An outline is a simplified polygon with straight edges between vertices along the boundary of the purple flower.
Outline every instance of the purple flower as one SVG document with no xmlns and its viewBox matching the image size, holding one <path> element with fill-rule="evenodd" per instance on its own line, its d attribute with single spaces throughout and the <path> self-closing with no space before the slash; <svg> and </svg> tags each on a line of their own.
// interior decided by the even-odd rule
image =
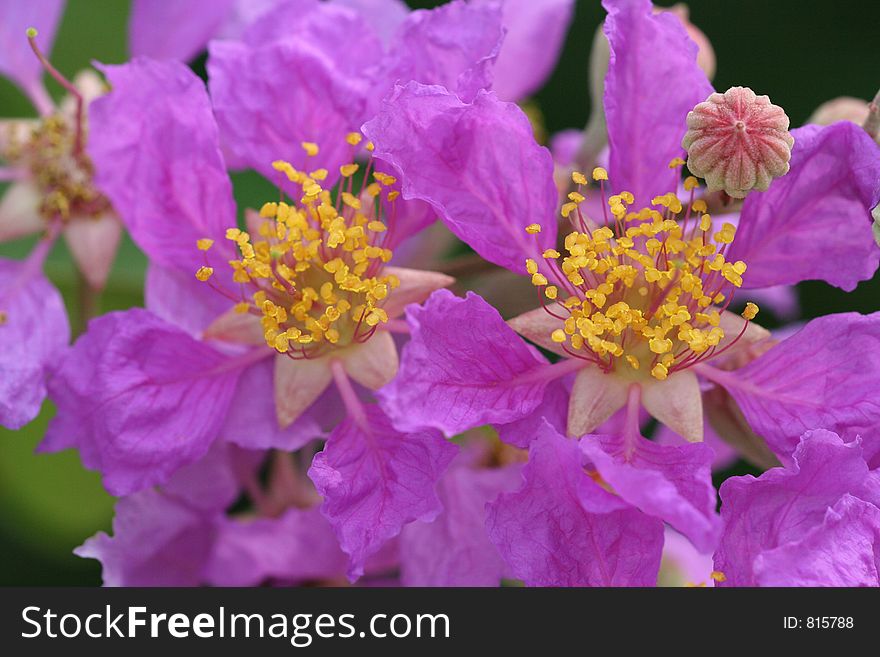
<svg viewBox="0 0 880 657">
<path fill-rule="evenodd" d="M 791 467 L 771 469 L 757 478 L 749 476 L 729 478 L 721 487 L 722 515 L 725 526 L 721 542 L 715 556 L 715 567 L 727 579 L 721 584 L 728 586 L 880 586 L 880 561 L 877 556 L 880 541 L 880 472 L 869 470 L 858 441 L 847 443 L 831 431 L 817 430 L 804 434 L 794 452 Z"/>
<path fill-rule="evenodd" d="M 739 223 L 713 221 L 694 177 L 684 182 L 685 201 L 666 190 L 678 188 L 686 114 L 712 90 L 695 61 L 696 49 L 674 16 L 653 14 L 647 1 L 608 2 L 606 30 L 612 54 L 604 91 L 610 146 L 609 170 L 593 170 L 604 203 L 584 209 L 586 176 L 578 173 L 561 215 L 569 220 L 564 255 L 556 251 L 555 190 L 551 158 L 534 143 L 521 112 L 484 91 L 468 104 L 442 88 L 411 83 L 399 87 L 364 131 L 402 182 L 403 198 L 428 201 L 448 227 L 489 261 L 531 276 L 543 308 L 510 320 L 510 326 L 533 343 L 564 358 L 553 366 L 526 351 L 495 311 L 473 294 L 463 301 L 438 292 L 421 308 L 408 311 L 413 336 L 403 353 L 399 376 L 380 393 L 387 412 L 399 428 L 434 427 L 451 434 L 484 424 L 515 424 L 501 431 L 505 440 L 524 448 L 542 432 L 535 422 L 545 411 L 553 416 L 566 394 L 553 382 L 577 372 L 568 399 L 567 435 L 581 439 L 586 460 L 623 501 L 681 530 L 703 551 L 712 550 L 719 532 L 710 477 L 711 450 L 699 445 L 659 445 L 642 439 L 637 418 L 641 406 L 672 432 L 698 444 L 704 436 L 703 394 L 722 387 L 737 401 L 750 426 L 784 462 L 791 455 L 796 437 L 809 428 L 825 428 L 850 437 L 862 433 L 869 459 L 880 447 L 864 432 L 880 419 L 871 397 L 880 382 L 873 362 L 880 316 L 839 315 L 814 321 L 800 333 L 772 347 L 768 332 L 752 322 L 758 307 L 748 303 L 742 317 L 725 310 L 737 288 L 746 287 L 753 257 L 760 288 L 819 278 L 848 289 L 877 270 L 878 252 L 870 236 L 870 211 L 880 199 L 880 151 L 867 135 L 850 124 L 796 130 L 790 173 L 747 199 Z M 509 565 L 537 556 L 518 512 L 512 512 L 495 531 L 509 548 L 502 550 Z M 588 435 L 624 407 L 629 421 L 612 436 Z M 556 581 L 546 572 L 531 581 Z M 538 524 L 556 522 L 536 513 Z M 863 357 L 852 359 L 853 344 Z"/>
<path fill-rule="evenodd" d="M 98 191 L 92 181 L 93 165 L 84 150 L 88 130 L 83 113 L 85 106 L 103 93 L 103 84 L 93 73 L 83 72 L 71 83 L 51 68 L 37 41 L 49 49 L 65 3 L 41 0 L 33 3 L 0 2 L 0 28 L 3 46 L 0 52 L 0 73 L 9 76 L 27 93 L 41 117 L 37 119 L 7 119 L 0 122 L 0 181 L 10 183 L 0 200 L 0 241 L 8 241 L 38 233 L 42 235 L 30 256 L 22 263 L 2 262 L 5 273 L 0 290 L 0 357 L 0 424 L 17 429 L 33 419 L 39 412 L 45 393 L 45 379 L 69 340 L 70 329 L 60 295 L 42 275 L 43 262 L 59 236 L 63 235 L 81 276 L 90 289 L 97 291 L 105 285 L 121 234 L 121 225 L 107 199 Z M 43 87 L 42 74 L 48 68 L 69 94 L 57 107 Z"/>
<path fill-rule="evenodd" d="M 140 59 L 127 65 L 103 67 L 114 90 L 92 105 L 94 129 L 89 149 L 98 167 L 97 184 L 119 209 L 132 238 L 151 258 L 146 295 L 148 309 L 113 313 L 95 320 L 63 360 L 50 386 L 58 411 L 40 449 L 79 448 L 85 466 L 101 471 L 107 490 L 122 496 L 165 483 L 183 468 L 197 464 L 219 440 L 250 449 L 297 450 L 334 427 L 327 421 L 343 412 L 312 472 L 327 500 L 322 509 L 351 559 L 351 576 L 362 573 L 366 559 L 412 520 L 432 518 L 439 510 L 434 486 L 457 449 L 433 431 L 400 432 L 393 429 L 378 408 L 364 402 L 395 375 L 399 359 L 391 332 L 406 328 L 397 318 L 409 303 L 418 302 L 453 280 L 442 274 L 387 266 L 393 247 L 411 228 L 396 222 L 397 182 L 378 170 L 360 193 L 351 182 L 360 164 L 337 165 L 334 177 L 319 164 L 320 145 L 303 143 L 305 171 L 279 159 L 269 167 L 297 191 L 294 199 L 264 204 L 259 212 L 246 212 L 247 232 L 235 227 L 235 207 L 209 99 L 203 83 L 182 64 Z M 365 490 L 338 484 L 356 472 L 373 472 Z M 354 132 L 343 135 L 342 145 L 351 159 L 362 137 Z M 321 184 L 339 179 L 338 204 Z M 349 521 L 353 507 L 364 514 L 360 524 Z M 322 400 L 335 389 L 332 411 Z M 283 531 L 283 525 L 261 528 L 268 534 Z M 237 543 L 240 529 L 231 529 L 230 540 Z"/>
</svg>

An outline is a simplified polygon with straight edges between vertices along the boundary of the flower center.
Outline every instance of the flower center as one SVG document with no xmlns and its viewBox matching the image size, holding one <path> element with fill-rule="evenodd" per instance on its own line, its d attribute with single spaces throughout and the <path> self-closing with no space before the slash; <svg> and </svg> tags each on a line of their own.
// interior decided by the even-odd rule
<svg viewBox="0 0 880 657">
<path fill-rule="evenodd" d="M 353 194 L 354 178 L 360 167 L 353 163 L 340 167 L 341 181 L 335 199 L 319 182 L 327 179 L 328 171 L 320 169 L 307 173 L 296 170 L 289 162 L 277 161 L 272 166 L 301 188 L 303 196 L 296 202 L 269 202 L 262 207 L 257 237 L 236 228 L 227 229 L 226 238 L 234 242 L 241 257 L 228 261 L 233 271 L 233 281 L 241 285 L 240 301 L 234 306 L 237 312 L 254 314 L 260 317 L 266 343 L 272 348 L 293 358 L 311 358 L 319 356 L 328 349 L 367 341 L 388 317 L 382 306 L 390 291 L 400 284 L 395 275 L 382 275 L 383 266 L 392 258 L 392 251 L 384 246 L 388 239 L 388 229 L 381 219 L 383 197 L 393 204 L 399 192 L 389 189 L 396 181 L 392 176 L 377 172 L 371 175 L 377 181 L 366 185 L 372 162 L 366 166 L 363 189 Z M 214 272 L 207 262 L 196 274 L 200 281 L 208 281 Z M 318 153 L 317 145 L 309 143 L 302 145 L 311 156 Z M 199 248 L 206 252 L 211 246 L 212 240 L 199 240 Z M 361 136 L 353 132 L 348 138 L 350 145 L 358 144 Z"/>
<path fill-rule="evenodd" d="M 0 156 L 11 165 L 27 169 L 40 192 L 39 212 L 47 221 L 58 219 L 66 221 L 74 217 L 97 217 L 111 210 L 111 204 L 95 187 L 92 181 L 93 167 L 91 160 L 85 153 L 76 149 L 76 131 L 63 116 L 56 114 L 45 118 L 24 138 L 10 125 L 7 146 Z"/>
<path fill-rule="evenodd" d="M 585 198 L 579 191 L 571 193 L 561 212 L 576 228 L 564 238 L 565 255 L 551 248 L 543 253 L 546 271 L 559 285 L 552 285 L 535 260 L 525 262 L 533 284 L 543 290 L 542 303 L 547 311 L 563 321 L 563 327 L 554 331 L 550 338 L 572 356 L 591 361 L 606 370 L 639 379 L 647 373 L 662 381 L 670 374 L 717 355 L 738 339 L 758 310 L 754 304 L 748 304 L 743 316 L 747 321 L 739 335 L 722 346 L 725 337 L 720 315 L 730 303 L 735 289 L 741 287 L 746 265 L 743 261 L 728 262 L 724 256 L 736 233 L 734 225 L 726 222 L 716 231 L 704 201 L 693 199 L 698 180 L 689 176 L 684 185 L 691 195 L 686 207 L 673 192 L 652 199 L 652 206 L 632 211 L 633 195 L 625 191 L 605 199 L 604 188 L 607 172 L 597 167 L 592 178 L 601 182 L 605 225 L 592 228 L 579 207 Z M 587 179 L 577 172 L 572 177 L 580 187 Z M 537 224 L 526 228 L 532 234 L 541 231 Z M 678 159 L 671 166 L 684 164 Z"/>
</svg>

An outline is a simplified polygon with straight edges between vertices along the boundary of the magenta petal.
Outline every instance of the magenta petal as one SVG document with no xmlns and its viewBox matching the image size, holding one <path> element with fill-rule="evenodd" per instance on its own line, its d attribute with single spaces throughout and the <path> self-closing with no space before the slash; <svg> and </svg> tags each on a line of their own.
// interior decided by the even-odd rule
<svg viewBox="0 0 880 657">
<path fill-rule="evenodd" d="M 553 177 L 553 160 L 548 150 L 536 144 L 529 120 L 516 105 L 499 101 L 492 94 L 480 93 L 471 105 L 464 103 L 442 87 L 420 85 L 412 82 L 403 87 L 398 87 L 376 117 L 364 126 L 364 133 L 376 144 L 375 156 L 393 166 L 401 180 L 404 198 L 427 201 L 452 231 L 487 260 L 518 273 L 525 273 L 525 257 L 530 256 L 541 262 L 542 250 L 555 247 L 557 192 Z M 526 234 L 525 227 L 533 223 L 543 224 L 543 231 L 537 235 Z"/>
<path fill-rule="evenodd" d="M 755 577 L 758 585 L 776 587 L 789 586 L 831 586 L 835 587 L 880 586 L 880 508 L 850 495 L 844 495 L 834 507 L 828 509 L 822 524 L 816 527 L 797 542 L 786 544 L 763 553 L 755 560 Z"/>
<path fill-rule="evenodd" d="M 48 452 L 77 446 L 85 467 L 101 471 L 106 489 L 115 495 L 124 495 L 167 480 L 173 472 L 203 456 L 218 435 L 229 407 L 241 369 L 227 357 L 146 311 L 135 309 L 124 312 L 110 313 L 92 321 L 87 331 L 66 355 L 49 384 L 49 393 L 59 409 L 39 449 Z"/>
<path fill-rule="evenodd" d="M 88 150 L 96 166 L 95 182 L 111 201 L 136 243 L 155 262 L 192 273 L 203 264 L 204 254 L 196 249 L 196 240 L 207 236 L 222 242 L 210 253 L 219 263 L 227 259 L 215 251 L 224 248 L 224 229 L 235 225 L 235 208 L 231 186 L 219 148 L 217 130 L 207 92 L 201 80 L 184 65 L 173 61 L 159 62 L 141 58 L 125 65 L 101 67 L 114 89 L 90 105 L 90 130 Z"/>
<path fill-rule="evenodd" d="M 221 441 L 216 441 L 202 458 L 177 470 L 162 486 L 162 490 L 189 506 L 197 509 L 223 511 L 233 503 L 241 492 L 240 478 L 244 475 L 256 470 L 262 461 L 262 454 L 258 452 L 250 452 Z"/>
<path fill-rule="evenodd" d="M 74 551 L 80 557 L 100 560 L 103 567 L 103 582 L 105 586 L 196 586 L 203 583 L 202 573 L 214 536 L 214 518 L 194 510 L 159 491 L 146 490 L 119 500 L 116 505 L 112 537 L 101 531 Z"/>
<path fill-rule="evenodd" d="M 793 465 L 788 468 L 772 468 L 757 478 L 747 476 L 730 478 L 721 486 L 723 533 L 720 545 L 715 555 L 715 568 L 726 575 L 726 586 L 753 586 L 758 584 L 758 570 L 763 556 L 767 554 L 763 575 L 770 578 L 769 563 L 778 563 L 779 552 L 775 558 L 773 553 L 778 547 L 789 546 L 782 552 L 794 557 L 782 576 L 789 577 L 797 573 L 799 561 L 810 553 L 826 551 L 828 541 L 843 540 L 839 565 L 856 566 L 860 562 L 845 544 L 849 540 L 845 532 L 830 527 L 839 521 L 828 510 L 849 494 L 863 494 L 870 475 L 859 443 L 844 443 L 835 433 L 819 430 L 804 434 L 793 456 Z M 820 529 L 825 524 L 830 533 L 823 538 L 808 536 L 813 529 Z M 820 564 L 805 559 L 801 565 L 813 569 Z M 834 514 L 839 516 L 844 509 L 838 509 Z"/>
<path fill-rule="evenodd" d="M 208 66 L 211 93 L 224 144 L 237 164 L 255 169 L 271 180 L 280 182 L 279 173 L 272 168 L 272 162 L 280 159 L 289 161 L 297 168 L 311 170 L 322 167 L 337 175 L 339 166 L 351 160 L 352 148 L 345 140 L 346 135 L 357 127 L 363 119 L 369 87 L 365 81 L 350 78 L 337 71 L 333 61 L 307 41 L 285 40 L 258 47 L 240 43 L 217 41 L 211 43 Z M 314 142 L 321 148 L 318 157 L 309 161 L 301 142 Z"/>
<path fill-rule="evenodd" d="M 696 104 L 705 100 L 714 90 L 697 63 L 697 46 L 689 38 L 678 17 L 670 13 L 654 14 L 651 0 L 603 0 L 608 13 L 604 29 L 610 44 L 610 61 L 605 83 L 604 102 L 610 150 L 609 171 L 611 185 L 616 191 L 627 190 L 634 194 L 636 207 L 649 204 L 653 196 L 676 190 L 678 171 L 670 171 L 668 165 L 673 158 L 685 156 L 680 142 L 686 131 L 686 115 Z"/>
<path fill-rule="evenodd" d="M 61 357 L 70 339 L 70 330 L 64 304 L 60 294 L 39 271 L 32 271 L 36 263 L 0 260 L 0 312 L 3 316 L 0 326 L 0 425 L 12 429 L 18 429 L 33 420 L 39 413 L 46 394 L 46 375 Z"/>
<path fill-rule="evenodd" d="M 552 72 L 561 52 L 574 10 L 574 0 L 506 0 L 503 4 L 503 23 L 506 33 L 503 44 L 495 65 L 493 89 L 501 99 L 516 102 L 539 90 Z M 494 0 L 480 0 L 479 4 L 488 4 Z"/>
<path fill-rule="evenodd" d="M 652 586 L 656 584 L 663 544 L 663 525 L 603 489 L 583 471 L 581 453 L 576 441 L 565 438 L 546 424 L 540 435 L 531 444 L 528 463 L 523 470 L 523 485 L 518 491 L 501 495 L 487 506 L 487 526 L 490 538 L 506 561 L 514 576 L 533 586 Z"/>
<path fill-rule="evenodd" d="M 237 0 L 133 0 L 129 20 L 129 47 L 132 57 L 144 56 L 156 59 L 175 59 L 185 62 L 193 59 L 222 28 Z"/>
<path fill-rule="evenodd" d="M 249 449 L 281 449 L 287 451 L 295 451 L 310 441 L 322 436 L 323 432 L 313 415 L 307 412 L 285 429 L 280 428 L 275 404 L 274 353 L 267 352 L 271 357 L 246 369 L 241 376 L 221 433 L 222 437 L 228 441 Z"/>
<path fill-rule="evenodd" d="M 345 554 L 340 550 L 333 530 L 317 508 L 305 510 L 293 508 L 277 518 L 258 518 L 251 520 L 224 519 L 219 527 L 216 541 L 206 567 L 206 581 L 213 586 L 257 586 L 270 580 L 292 583 L 338 579 L 344 572 L 347 561 Z"/>
<path fill-rule="evenodd" d="M 473 455 L 463 452 L 440 481 L 439 494 L 444 510 L 433 522 L 416 522 L 406 526 L 401 534 L 400 549 L 402 581 L 405 586 L 498 586 L 505 572 L 505 566 L 496 548 L 489 540 L 485 524 L 485 505 L 493 500 L 502 492 L 515 490 L 521 482 L 520 466 L 516 465 L 498 469 L 482 468 L 473 463 Z"/>
<path fill-rule="evenodd" d="M 230 300 L 196 278 L 193 271 L 186 271 L 150 263 L 147 270 L 144 293 L 146 308 L 163 319 L 194 335 L 199 335 L 216 319 L 225 312 L 229 311 L 232 304 Z M 228 268 L 216 268 L 214 275 L 215 281 L 224 277 Z M 234 289 L 230 277 L 229 289 Z"/>
<path fill-rule="evenodd" d="M 521 419 L 533 411 L 541 402 L 547 382 L 541 378 L 540 371 L 549 367 L 540 356 L 536 355 L 482 298 L 472 293 L 462 300 L 445 289 L 432 294 L 423 306 L 410 305 L 406 310 L 412 336 L 404 349 L 397 377 L 377 394 L 399 430 L 413 430 L 423 427 L 437 428 L 450 436 L 484 424 L 501 424 Z"/>
<path fill-rule="evenodd" d="M 501 8 L 497 3 L 483 4 L 455 0 L 432 10 L 421 10 L 412 12 L 397 31 L 390 49 L 390 67 L 385 73 L 389 84 L 404 83 L 410 80 L 426 84 L 443 86 L 466 102 L 472 101 L 479 91 L 492 87 L 493 67 L 504 37 Z"/>
<path fill-rule="evenodd" d="M 65 8 L 66 0 L 6 0 L 0 3 L 0 63 L 0 74 L 10 78 L 28 93 L 33 93 L 34 88 L 39 85 L 44 72 L 43 67 L 33 53 L 26 36 L 26 30 L 32 27 L 37 29 L 38 35 L 36 39 L 43 52 L 49 55 L 52 49 L 57 28 Z"/>
<path fill-rule="evenodd" d="M 835 432 L 848 439 L 861 435 L 868 458 L 880 452 L 880 442 L 874 429 L 880 424 L 880 411 L 875 398 L 880 385 L 880 313 L 865 316 L 850 313 L 821 317 L 811 321 L 802 329 L 741 369 L 726 373 L 707 366 L 701 373 L 721 385 L 733 396 L 754 431 L 765 439 L 770 447 L 784 463 L 791 457 L 803 432 L 819 428 Z"/>
<path fill-rule="evenodd" d="M 353 581 L 362 575 L 366 559 L 390 539 L 398 535 L 405 525 L 416 520 L 431 521 L 443 510 L 436 491 L 437 482 L 456 454 L 457 447 L 432 430 L 400 434 L 376 405 L 366 405 L 365 409 L 367 427 L 359 427 L 353 419 L 347 419 L 332 432 L 322 452 L 316 456 L 308 473 L 324 500 L 321 510 L 335 530 L 341 547 L 350 557 L 348 575 Z"/>
<path fill-rule="evenodd" d="M 384 44 L 388 44 L 399 27 L 406 19 L 409 13 L 409 9 L 403 0 L 333 0 L 334 4 L 350 8 L 358 12 L 365 18 Z"/>
<path fill-rule="evenodd" d="M 697 549 L 703 552 L 710 552 L 715 548 L 721 531 L 720 522 L 716 512 L 716 495 L 711 476 L 712 449 L 702 443 L 691 443 L 679 446 L 660 445 L 638 437 L 630 455 L 625 456 L 626 442 L 623 436 L 585 436 L 580 442 L 581 449 L 602 477 L 620 497 L 650 515 L 660 518 L 688 537 Z"/>
<path fill-rule="evenodd" d="M 746 199 L 740 217 L 738 230 L 728 260 L 744 260 L 748 266 L 743 285 L 748 288 L 761 288 L 810 280 L 823 280 L 848 291 L 854 289 L 859 281 L 870 279 L 879 266 L 880 252 L 873 238 L 871 211 L 880 201 L 880 147 L 859 127 L 847 121 L 824 127 L 808 126 L 792 131 L 795 141 L 788 174 L 773 182 L 766 192 L 752 194 Z"/>
<path fill-rule="evenodd" d="M 546 420 L 559 434 L 566 435 L 568 419 L 568 411 L 571 392 L 574 376 L 569 376 L 551 382 L 547 385 L 543 400 L 535 410 L 520 420 L 505 424 L 496 427 L 500 439 L 509 444 L 522 449 L 527 449 L 534 438 L 538 436 Z"/>
</svg>

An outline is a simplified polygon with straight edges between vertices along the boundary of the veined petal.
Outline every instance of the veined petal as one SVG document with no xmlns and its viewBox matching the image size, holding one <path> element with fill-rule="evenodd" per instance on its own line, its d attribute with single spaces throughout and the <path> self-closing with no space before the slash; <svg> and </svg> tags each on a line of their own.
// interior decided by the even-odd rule
<svg viewBox="0 0 880 657">
<path fill-rule="evenodd" d="M 553 162 L 549 152 L 535 142 L 531 126 L 527 118 L 517 106 L 499 101 L 491 94 L 481 93 L 469 105 L 442 87 L 421 85 L 411 81 L 385 101 L 377 117 L 364 125 L 363 131 L 375 144 L 375 156 L 393 167 L 401 180 L 404 198 L 428 201 L 451 230 L 487 260 L 518 273 L 524 273 L 527 255 L 539 259 L 544 249 L 555 247 L 557 193 L 553 177 Z M 524 228 L 536 222 L 543 225 L 542 233 L 528 235 Z"/>
<path fill-rule="evenodd" d="M 487 526 L 490 537 L 511 570 L 513 576 L 532 586 L 651 586 L 656 584 L 663 543 L 663 525 L 605 490 L 584 472 L 581 453 L 576 442 L 563 437 L 546 424 L 540 435 L 531 444 L 528 462 L 523 471 L 523 484 L 516 492 L 502 494 L 487 506 Z"/>
<path fill-rule="evenodd" d="M 244 344 L 265 346 L 266 341 L 259 317 L 249 313 L 240 313 L 231 308 L 212 322 L 204 331 L 203 338 Z"/>
<path fill-rule="evenodd" d="M 436 290 L 448 287 L 454 283 L 455 279 L 445 274 L 437 272 L 397 267 L 384 267 L 382 275 L 394 275 L 400 280 L 400 286 L 391 291 L 388 298 L 383 307 L 389 317 L 393 318 L 403 314 L 406 306 L 412 303 L 418 304 L 423 302 Z"/>
<path fill-rule="evenodd" d="M 801 433 L 822 427 L 849 439 L 862 435 L 868 459 L 880 451 L 880 441 L 873 430 L 880 422 L 880 409 L 874 399 L 874 393 L 880 386 L 880 313 L 865 316 L 850 313 L 822 317 L 811 321 L 795 335 L 781 342 L 744 367 L 730 372 L 721 371 L 709 366 L 699 366 L 699 373 L 725 388 L 736 401 L 752 429 L 765 440 L 783 463 L 789 462 Z"/>
<path fill-rule="evenodd" d="M 100 291 L 105 285 L 115 258 L 122 233 L 121 223 L 114 214 L 106 214 L 98 217 L 73 217 L 64 226 L 64 236 L 75 262 L 92 288 Z"/>
<path fill-rule="evenodd" d="M 508 320 L 508 325 L 519 334 L 540 347 L 567 358 L 572 356 L 563 349 L 561 344 L 552 341 L 551 336 L 554 330 L 563 328 L 563 320 L 550 314 L 541 307 Z"/>
<path fill-rule="evenodd" d="M 50 394 L 58 409 L 40 446 L 40 451 L 55 451 L 71 447 L 78 447 L 84 466 L 101 472 L 105 486 L 112 494 L 123 495 L 166 481 L 176 470 L 202 457 L 219 434 L 242 367 L 228 357 L 197 341 L 176 327 L 141 309 L 107 314 L 92 321 L 87 331 L 66 355 L 49 383 Z"/>
<path fill-rule="evenodd" d="M 685 117 L 696 104 L 705 100 L 713 90 L 705 74 L 697 64 L 697 46 L 691 41 L 679 19 L 670 13 L 654 14 L 651 0 L 603 0 L 608 13 L 604 29 L 610 45 L 610 63 L 605 80 L 604 103 L 610 149 L 609 168 L 610 183 L 616 191 L 626 190 L 634 194 L 636 207 L 646 206 L 655 195 L 666 193 L 678 180 L 678 173 L 669 171 L 668 164 L 673 158 L 684 156 L 681 141 L 686 131 Z"/>
<path fill-rule="evenodd" d="M 546 384 L 536 372 L 548 366 L 507 326 L 495 310 L 479 297 L 471 293 L 464 299 L 458 298 L 448 291 L 440 290 L 432 294 L 423 307 L 411 306 L 406 311 L 412 337 L 404 349 L 399 372 L 394 381 L 378 393 L 383 405 L 399 430 L 411 430 L 434 426 L 450 436 L 486 423 L 507 423 L 523 417 L 540 405 Z"/>
<path fill-rule="evenodd" d="M 46 375 L 57 365 L 70 339 L 70 330 L 63 301 L 60 294 L 41 273 L 28 270 L 32 263 L 0 260 L 0 374 L 0 425 L 13 429 L 21 428 L 38 415 L 46 394 Z"/>
<path fill-rule="evenodd" d="M 332 381 L 332 372 L 327 358 L 307 359 L 295 360 L 279 353 L 275 358 L 274 378 L 275 382 L 274 393 L 278 423 L 283 428 L 287 428 L 316 400 Z"/>
<path fill-rule="evenodd" d="M 568 410 L 568 436 L 579 437 L 591 432 L 608 419 L 617 411 L 625 405 L 627 401 L 629 382 L 611 373 L 605 373 L 597 367 L 588 365 L 579 371 L 575 379 L 571 394 Z"/>
<path fill-rule="evenodd" d="M 338 426 L 329 437 L 324 450 L 315 457 L 308 474 L 324 498 L 321 511 L 335 529 L 341 547 L 350 557 L 349 576 L 353 581 L 362 575 L 366 558 L 377 551 L 386 541 L 398 535 L 405 524 L 418 520 L 431 521 L 443 510 L 435 489 L 437 482 L 456 454 L 457 447 L 433 430 L 399 434 L 376 405 L 365 405 L 366 426 L 358 426 L 354 420 L 348 419 Z"/>
<path fill-rule="evenodd" d="M 180 269 L 191 275 L 203 262 L 204 254 L 195 247 L 197 239 L 209 237 L 221 243 L 214 246 L 220 252 L 225 246 L 225 229 L 235 225 L 235 207 L 230 183 L 218 144 L 217 130 L 208 96 L 202 81 L 183 64 L 171 61 L 161 62 L 140 58 L 126 65 L 101 67 L 112 86 L 111 92 L 93 102 L 89 107 L 90 127 L 88 151 L 95 164 L 95 184 L 110 200 L 135 242 L 155 261 L 167 267 Z M 212 249 L 212 255 L 223 262 L 224 255 Z"/>
<path fill-rule="evenodd" d="M 720 521 L 716 513 L 716 496 L 711 477 L 712 449 L 703 444 L 675 446 L 660 445 L 638 436 L 585 436 L 579 443 L 581 449 L 602 477 L 613 489 L 615 493 L 647 514 L 662 519 L 687 536 L 700 551 L 710 552 L 715 548 L 721 532 Z"/>
<path fill-rule="evenodd" d="M 703 425 L 702 398 L 698 380 L 694 372 L 689 369 L 670 375 L 665 381 L 647 380 L 642 383 L 642 404 L 651 415 L 690 442 L 700 442 L 703 438 Z"/>
<path fill-rule="evenodd" d="M 880 252 L 872 236 L 871 209 L 880 202 L 880 149 L 860 126 L 845 121 L 826 127 L 810 125 L 792 131 L 795 140 L 789 173 L 773 182 L 767 192 L 751 194 L 744 203 L 737 232 L 727 260 L 744 260 L 749 265 L 743 279 L 745 288 L 761 288 L 810 280 L 822 280 L 848 291 L 854 290 L 859 281 L 870 279 L 880 263 Z"/>
</svg>

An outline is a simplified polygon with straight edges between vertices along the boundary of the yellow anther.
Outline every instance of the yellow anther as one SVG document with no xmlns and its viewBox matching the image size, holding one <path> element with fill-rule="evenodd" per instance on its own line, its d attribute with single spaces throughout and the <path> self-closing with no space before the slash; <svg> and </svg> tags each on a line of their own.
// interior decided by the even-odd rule
<svg viewBox="0 0 880 657">
<path fill-rule="evenodd" d="M 586 199 L 583 195 L 577 192 L 572 192 L 568 194 L 568 198 L 575 203 L 581 203 Z"/>
<path fill-rule="evenodd" d="M 206 238 L 201 239 L 197 240 L 197 248 L 202 251 L 206 251 L 210 249 L 214 242 L 212 239 Z"/>
<path fill-rule="evenodd" d="M 664 354 L 670 351 L 673 345 L 672 340 L 668 339 L 653 338 L 649 342 L 649 347 L 652 352 L 658 354 Z"/>
<path fill-rule="evenodd" d="M 727 579 L 726 575 L 720 571 L 713 571 L 709 574 L 711 579 L 717 582 L 725 582 Z"/>
<path fill-rule="evenodd" d="M 392 191 L 390 191 L 387 196 L 388 201 L 393 201 L 397 199 L 400 195 L 400 192 L 396 190 Z"/>
<path fill-rule="evenodd" d="M 545 295 L 548 299 L 555 300 L 558 295 L 558 288 L 552 285 L 548 285 L 544 291 Z"/>
<path fill-rule="evenodd" d="M 698 179 L 693 176 L 689 176 L 685 178 L 684 185 L 684 189 L 687 191 L 691 191 L 698 188 L 699 184 Z"/>
<path fill-rule="evenodd" d="M 525 230 L 529 234 L 533 234 L 531 235 L 537 234 L 541 232 L 541 225 L 536 223 L 531 223 L 533 224 L 528 225 Z"/>
<path fill-rule="evenodd" d="M 608 181 L 608 176 L 607 172 L 604 168 L 600 167 L 595 167 L 592 172 L 592 177 L 594 181 Z"/>
<path fill-rule="evenodd" d="M 566 333 L 561 329 L 555 329 L 551 334 L 551 339 L 554 343 L 558 343 L 560 344 L 566 342 L 567 338 Z"/>
<path fill-rule="evenodd" d="M 247 302 L 238 302 L 234 307 L 234 311 L 239 314 L 244 314 L 249 312 L 251 305 Z"/>
<path fill-rule="evenodd" d="M 703 199 L 696 199 L 691 205 L 692 210 L 698 213 L 702 213 L 707 211 L 708 207 L 706 203 Z"/>
<path fill-rule="evenodd" d="M 759 307 L 755 304 L 749 301 L 742 313 L 743 318 L 750 321 L 754 319 L 757 315 L 759 311 Z"/>
<path fill-rule="evenodd" d="M 668 369 L 664 364 L 658 363 L 652 368 L 651 373 L 653 377 L 661 381 L 666 380 L 668 376 Z"/>
<path fill-rule="evenodd" d="M 669 168 L 672 169 L 684 166 L 686 164 L 685 160 L 679 157 L 676 157 L 669 162 Z"/>
<path fill-rule="evenodd" d="M 536 262 L 533 259 L 529 258 L 526 261 L 526 271 L 530 274 L 534 274 L 538 272 L 538 267 Z"/>
<path fill-rule="evenodd" d="M 375 150 L 375 146 L 373 142 L 371 141 L 370 141 L 366 143 L 365 148 L 368 152 L 372 152 Z"/>
<path fill-rule="evenodd" d="M 319 147 L 316 143 L 312 142 L 305 142 L 301 142 L 301 146 L 308 156 L 312 157 L 316 156 L 319 152 Z"/>
<path fill-rule="evenodd" d="M 346 137 L 347 143 L 353 146 L 360 144 L 363 138 L 361 134 L 356 132 L 350 132 Z"/>
<path fill-rule="evenodd" d="M 214 271 L 212 267 L 202 266 L 197 270 L 196 274 L 196 278 L 200 281 L 204 282 L 210 279 Z"/>
<path fill-rule="evenodd" d="M 368 223 L 367 226 L 368 229 L 374 232 L 383 232 L 387 230 L 386 226 L 383 222 L 373 220 Z"/>
<path fill-rule="evenodd" d="M 631 355 L 626 355 L 626 360 L 634 370 L 640 370 L 640 362 L 635 356 Z"/>
<path fill-rule="evenodd" d="M 542 256 L 547 259 L 557 259 L 561 257 L 560 252 L 554 249 L 548 249 L 543 252 Z"/>
<path fill-rule="evenodd" d="M 573 202 L 569 202 L 562 205 L 561 210 L 561 214 L 564 218 L 568 218 L 573 211 L 577 209 L 577 204 Z"/>
<path fill-rule="evenodd" d="M 531 281 L 534 286 L 544 286 L 548 284 L 548 280 L 544 275 L 539 273 L 534 273 L 532 277 Z"/>
<path fill-rule="evenodd" d="M 710 230 L 712 225 L 711 218 L 709 214 L 703 214 L 700 219 L 699 228 L 701 231 L 706 232 Z"/>
<path fill-rule="evenodd" d="M 588 184 L 588 181 L 584 174 L 575 170 L 572 174 L 572 178 L 573 182 L 579 185 L 584 185 Z"/>
<path fill-rule="evenodd" d="M 358 171 L 360 165 L 352 163 L 340 166 L 340 174 L 344 177 L 349 177 Z"/>
<path fill-rule="evenodd" d="M 307 175 L 313 179 L 322 181 L 326 179 L 329 173 L 326 169 L 322 168 L 311 172 Z"/>
</svg>

